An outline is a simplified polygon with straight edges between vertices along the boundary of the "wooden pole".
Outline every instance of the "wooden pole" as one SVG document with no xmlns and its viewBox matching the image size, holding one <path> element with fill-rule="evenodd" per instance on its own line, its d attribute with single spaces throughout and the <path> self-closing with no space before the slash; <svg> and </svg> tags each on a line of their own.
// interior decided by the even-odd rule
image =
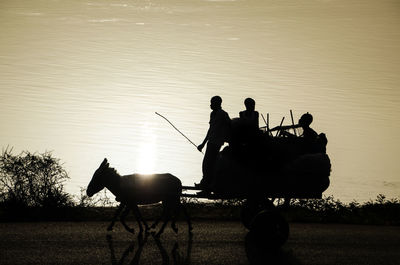
<svg viewBox="0 0 400 265">
<path fill-rule="evenodd" d="M 284 120 L 286 118 L 284 117 L 283 117 L 279 126 L 279 128 L 281 128 Z M 277 135 L 280 134 L 281 129 L 279 129 L 276 134 L 275 136 L 279 136 Z"/>
<path fill-rule="evenodd" d="M 269 113 L 267 113 L 267 130 L 268 134 L 272 136 L 272 133 L 270 132 L 269 123 Z"/>
<path fill-rule="evenodd" d="M 263 114 L 261 114 L 263 120 L 266 125 L 266 128 L 268 128 L 268 124 L 266 120 L 265 119 Z"/>
<path fill-rule="evenodd" d="M 297 132 L 295 126 L 293 115 L 292 110 L 290 110 L 290 113 L 293 127 L 294 135 L 297 136 Z"/>
<path fill-rule="evenodd" d="M 177 131 L 186 139 L 193 145 L 196 147 L 197 150 L 197 145 L 195 144 L 185 135 L 176 127 L 165 117 L 162 115 L 156 112 L 154 113 L 156 114 L 164 119 Z"/>
</svg>

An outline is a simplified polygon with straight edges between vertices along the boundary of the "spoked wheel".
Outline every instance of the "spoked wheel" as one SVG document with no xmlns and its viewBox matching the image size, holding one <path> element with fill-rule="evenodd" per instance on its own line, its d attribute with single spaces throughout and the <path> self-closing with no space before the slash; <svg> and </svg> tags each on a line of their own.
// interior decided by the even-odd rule
<svg viewBox="0 0 400 265">
<path fill-rule="evenodd" d="M 289 226 L 286 220 L 278 211 L 274 210 L 263 210 L 258 213 L 254 218 L 250 225 L 250 234 L 252 238 L 261 244 L 265 244 L 271 246 L 279 247 L 283 245 L 287 240 L 289 236 Z"/>
<path fill-rule="evenodd" d="M 259 213 L 264 210 L 271 210 L 275 207 L 274 206 L 272 202 L 266 199 L 250 199 L 246 200 L 242 207 L 241 214 L 241 220 L 243 224 L 246 228 L 250 230 L 251 226 L 251 224 L 258 213 Z"/>
</svg>

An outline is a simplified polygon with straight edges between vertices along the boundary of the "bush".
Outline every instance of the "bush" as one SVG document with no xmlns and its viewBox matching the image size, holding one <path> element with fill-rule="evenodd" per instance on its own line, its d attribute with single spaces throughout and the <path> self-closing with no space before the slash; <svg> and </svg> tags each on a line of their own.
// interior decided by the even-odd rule
<svg viewBox="0 0 400 265">
<path fill-rule="evenodd" d="M 76 198 L 75 202 L 76 200 L 75 206 L 78 207 L 87 207 L 85 208 L 94 207 L 104 207 L 102 208 L 109 207 L 113 207 L 117 205 L 117 203 L 112 201 L 106 189 L 103 190 L 103 191 L 96 194 L 92 197 L 87 196 L 86 193 L 86 188 L 81 187 L 80 190 L 80 195 L 75 197 Z"/>
<path fill-rule="evenodd" d="M 39 153 L 32 153 L 25 151 L 18 155 L 12 154 L 12 149 L 6 149 L 0 157 L 0 203 L 10 209 L 17 209 L 27 207 L 38 207 L 51 208 L 65 206 L 72 206 L 72 201 L 70 195 L 65 192 L 63 184 L 69 178 L 67 173 L 60 163 L 59 159 L 53 158 L 51 152 Z"/>
<path fill-rule="evenodd" d="M 291 209 L 288 213 L 288 217 L 292 221 L 320 222 L 339 223 L 368 224 L 381 225 L 400 225 L 400 203 L 399 199 L 388 199 L 380 193 L 374 201 L 369 201 L 365 203 L 361 204 L 355 201 L 346 204 L 330 196 L 315 200 L 296 200 L 291 204 Z"/>
</svg>

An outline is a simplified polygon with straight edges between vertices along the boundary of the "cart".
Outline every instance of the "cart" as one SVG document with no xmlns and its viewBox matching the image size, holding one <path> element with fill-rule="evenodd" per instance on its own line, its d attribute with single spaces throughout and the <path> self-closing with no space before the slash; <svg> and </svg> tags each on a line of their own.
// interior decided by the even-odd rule
<svg viewBox="0 0 400 265">
<path fill-rule="evenodd" d="M 184 186 L 182 197 L 202 198 L 211 200 L 226 199 L 244 199 L 241 212 L 241 221 L 254 237 L 262 242 L 277 246 L 283 245 L 289 237 L 289 224 L 272 201 L 278 198 L 285 198 L 285 204 L 289 204 L 290 199 L 322 199 L 322 193 L 329 187 L 330 181 L 331 163 L 326 151 L 327 140 L 324 134 L 320 134 L 317 140 L 311 144 L 301 137 L 288 137 L 288 134 L 278 133 L 274 136 L 268 131 L 259 131 L 255 132 L 242 127 L 238 124 L 233 123 L 233 129 L 232 142 L 219 153 L 214 172 L 214 181 L 210 194 L 192 192 L 201 190 L 193 186 Z M 285 126 L 277 130 L 287 130 L 291 127 Z"/>
</svg>

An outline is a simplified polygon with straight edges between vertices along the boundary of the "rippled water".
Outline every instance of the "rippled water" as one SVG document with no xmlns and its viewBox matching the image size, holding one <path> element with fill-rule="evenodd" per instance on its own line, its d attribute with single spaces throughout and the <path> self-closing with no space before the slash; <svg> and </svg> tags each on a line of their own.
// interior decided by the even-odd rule
<svg viewBox="0 0 400 265">
<path fill-rule="evenodd" d="M 202 142 L 208 126 L 210 97 L 217 94 L 223 97 L 223 107 L 233 119 L 243 107 L 243 99 L 250 96 L 256 99 L 258 112 L 270 114 L 272 125 L 278 125 L 282 117 L 289 123 L 289 110 L 293 109 L 296 121 L 302 113 L 309 111 L 314 115 L 314 129 L 328 135 L 328 150 L 333 166 L 331 186 L 325 193 L 345 201 L 355 200 L 364 201 L 383 193 L 390 197 L 400 197 L 400 162 L 400 133 L 400 74 L 400 2 L 386 0 L 266 1 L 182 0 L 164 1 L 92 0 L 88 1 L 38 0 L 3 0 L 0 4 L 0 114 L 2 147 L 13 146 L 16 153 L 22 150 L 38 151 L 53 150 L 54 156 L 61 158 L 71 178 L 66 189 L 74 193 L 87 184 L 92 174 L 104 157 L 122 174 L 137 172 L 170 172 L 181 178 L 185 185 L 200 180 L 202 154 L 154 112 L 162 113 L 195 143 Z"/>
</svg>

